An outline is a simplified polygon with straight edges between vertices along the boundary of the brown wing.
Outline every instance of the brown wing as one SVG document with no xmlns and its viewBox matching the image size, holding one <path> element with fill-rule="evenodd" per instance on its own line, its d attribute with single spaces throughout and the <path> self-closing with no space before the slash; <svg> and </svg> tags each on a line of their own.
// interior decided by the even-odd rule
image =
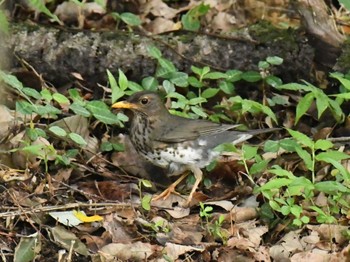
<svg viewBox="0 0 350 262">
<path fill-rule="evenodd" d="M 169 121 L 160 128 L 161 132 L 162 133 L 156 132 L 158 136 L 153 139 L 160 142 L 176 143 L 195 139 L 202 136 L 220 133 L 228 130 L 233 129 L 240 125 L 225 125 L 212 122 L 204 120 L 197 120 L 182 118 L 183 117 L 172 116 Z"/>
</svg>

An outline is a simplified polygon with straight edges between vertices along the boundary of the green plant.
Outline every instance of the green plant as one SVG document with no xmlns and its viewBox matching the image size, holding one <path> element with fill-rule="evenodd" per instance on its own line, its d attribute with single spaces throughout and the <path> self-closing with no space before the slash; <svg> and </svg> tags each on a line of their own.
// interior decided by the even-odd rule
<svg viewBox="0 0 350 262">
<path fill-rule="evenodd" d="M 142 25 L 141 24 L 141 19 L 136 15 L 132 13 L 128 12 L 119 13 L 115 12 L 113 12 L 111 13 L 112 17 L 117 21 L 116 29 L 117 27 L 118 29 L 120 21 L 124 22 L 128 27 L 131 32 L 132 28 L 133 27 Z"/>
<path fill-rule="evenodd" d="M 298 103 L 296 108 L 296 112 L 295 123 L 298 123 L 301 117 L 305 114 L 314 101 L 318 112 L 318 118 L 320 118 L 327 108 L 332 112 L 335 119 L 339 122 L 343 121 L 344 115 L 338 101 L 332 99 L 328 96 L 319 88 L 303 80 L 304 84 L 292 83 L 281 85 L 276 87 L 277 89 L 282 90 L 303 91 L 308 93 L 302 97 Z"/>
<path fill-rule="evenodd" d="M 265 144 L 265 151 L 272 152 L 277 152 L 280 148 L 289 152 L 295 152 L 303 162 L 310 173 L 311 179 L 307 178 L 307 174 L 298 177 L 291 172 L 274 165 L 268 172 L 277 176 L 263 185 L 255 188 L 255 193 L 261 193 L 269 202 L 270 207 L 274 210 L 286 216 L 291 215 L 294 217 L 292 224 L 298 226 L 309 223 L 309 218 L 303 215 L 303 211 L 309 209 L 314 210 L 317 214 L 316 218 L 319 223 L 332 223 L 336 221 L 334 215 L 340 212 L 344 213 L 348 212 L 350 205 L 345 200 L 350 194 L 350 176 L 349 172 L 340 162 L 350 158 L 348 154 L 332 149 L 334 146 L 331 141 L 320 139 L 316 141 L 312 141 L 309 137 L 297 131 L 287 129 L 292 137 L 278 141 L 267 141 Z M 331 172 L 335 178 L 335 181 L 316 181 L 315 176 L 315 170 L 316 164 L 322 162 L 328 164 L 334 169 Z M 322 192 L 327 196 L 328 202 L 328 207 L 320 207 L 313 203 L 312 199 L 318 192 Z M 311 201 L 310 205 L 306 204 Z"/>
<path fill-rule="evenodd" d="M 45 2 L 44 0 L 28 0 L 28 3 L 37 11 L 41 13 L 43 13 L 54 21 L 61 25 L 63 25 L 63 24 L 55 14 L 54 14 L 46 7 Z"/>
<path fill-rule="evenodd" d="M 150 205 L 152 197 L 150 194 L 149 196 L 149 194 L 142 197 L 142 186 L 146 187 L 147 188 L 151 188 L 152 186 L 151 182 L 147 180 L 143 179 L 139 179 L 138 187 L 140 200 L 141 200 L 141 205 L 144 210 L 149 211 L 150 211 L 151 206 Z"/>
<path fill-rule="evenodd" d="M 88 142 L 81 134 L 71 131 L 69 125 L 59 125 L 56 121 L 48 125 L 36 125 L 33 119 L 37 116 L 36 119 L 46 119 L 50 121 L 60 118 L 69 110 L 77 116 L 85 118 L 89 118 L 93 117 L 105 124 L 115 124 L 121 126 L 128 119 L 123 113 L 113 114 L 108 106 L 102 101 L 97 100 L 91 101 L 84 100 L 77 89 L 72 89 L 68 90 L 68 96 L 52 91 L 47 88 L 43 88 L 40 92 L 32 88 L 24 86 L 16 77 L 3 71 L 0 71 L 0 79 L 19 95 L 19 99 L 16 100 L 16 111 L 26 119 L 29 119 L 29 123 L 25 127 L 25 136 L 22 138 L 21 145 L 10 152 L 23 151 L 25 154 L 35 156 L 43 161 L 45 165 L 45 170 L 48 171 L 48 162 L 53 160 L 57 163 L 65 165 L 70 165 L 72 160 L 79 152 L 77 148 L 82 149 L 86 148 Z M 73 148 L 58 152 L 49 140 L 53 140 L 58 137 L 60 141 L 64 141 L 72 146 Z M 110 147 L 121 150 L 121 145 L 109 143 Z M 106 149 L 108 146 L 104 145 Z"/>
<path fill-rule="evenodd" d="M 227 241 L 227 236 L 226 231 L 222 228 L 225 217 L 224 215 L 220 215 L 218 219 L 213 222 L 215 223 L 213 223 L 208 220 L 212 217 L 213 207 L 211 206 L 207 206 L 201 202 L 199 203 L 200 207 L 200 210 L 199 214 L 202 219 L 205 219 L 206 230 L 207 230 L 209 234 L 213 236 L 222 240 L 225 245 Z"/>
<path fill-rule="evenodd" d="M 202 3 L 200 3 L 200 4 L 189 10 L 186 14 L 182 16 L 181 21 L 184 29 L 188 30 L 195 31 L 199 30 L 200 26 L 200 17 L 204 15 L 209 11 L 210 7 L 209 5 L 206 5 Z"/>
</svg>

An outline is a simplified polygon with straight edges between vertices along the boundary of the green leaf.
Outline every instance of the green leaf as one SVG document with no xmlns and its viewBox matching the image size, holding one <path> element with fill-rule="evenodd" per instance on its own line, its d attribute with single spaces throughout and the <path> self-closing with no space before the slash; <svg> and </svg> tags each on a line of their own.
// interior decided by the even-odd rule
<svg viewBox="0 0 350 262">
<path fill-rule="evenodd" d="M 271 66 L 270 65 L 268 62 L 264 61 L 259 61 L 258 66 L 260 69 L 267 69 Z"/>
<path fill-rule="evenodd" d="M 102 142 L 100 146 L 100 150 L 103 152 L 109 152 L 113 150 L 113 146 L 112 143 L 108 142 Z"/>
<path fill-rule="evenodd" d="M 267 160 L 262 160 L 260 161 L 255 163 L 251 166 L 249 170 L 249 174 L 253 175 L 261 172 L 266 170 L 267 166 L 267 164 L 270 162 Z"/>
<path fill-rule="evenodd" d="M 346 78 L 341 74 L 337 73 L 331 73 L 330 76 L 337 79 L 344 87 L 345 88 L 348 90 L 350 90 L 350 80 Z M 343 1 L 348 1 L 349 5 L 350 3 L 350 1 L 346 0 Z"/>
<path fill-rule="evenodd" d="M 262 78 L 259 72 L 253 71 L 246 71 L 241 74 L 242 79 L 248 82 L 254 83 L 252 82 L 257 82 L 262 79 Z"/>
<path fill-rule="evenodd" d="M 258 112 L 262 112 L 267 115 L 276 123 L 277 123 L 277 119 L 273 111 L 267 106 L 261 104 L 255 101 L 250 100 L 246 99 L 242 99 L 244 100 L 241 100 L 242 106 L 242 110 L 243 112 L 247 112 L 247 111 L 253 114 L 255 114 Z"/>
<path fill-rule="evenodd" d="M 310 92 L 300 99 L 300 100 L 296 108 L 296 113 L 295 124 L 297 124 L 300 119 L 307 111 L 310 107 L 314 99 L 314 97 L 313 93 Z"/>
<path fill-rule="evenodd" d="M 275 88 L 276 87 L 280 86 L 280 84 L 281 86 L 283 82 L 282 81 L 279 77 L 269 75 L 269 76 L 266 77 L 265 80 L 267 84 Z"/>
<path fill-rule="evenodd" d="M 152 197 L 151 195 L 146 195 L 142 198 L 141 203 L 141 205 L 144 210 L 149 211 L 150 211 L 151 207 L 150 204 Z"/>
<path fill-rule="evenodd" d="M 237 152 L 237 148 L 231 143 L 225 143 L 221 144 L 215 147 L 213 150 L 217 152 Z"/>
<path fill-rule="evenodd" d="M 25 262 L 34 261 L 37 254 L 39 254 L 41 249 L 40 246 L 40 241 L 38 233 L 36 233 L 31 237 L 21 237 L 20 241 L 16 247 L 15 249 L 14 258 L 13 262 Z"/>
<path fill-rule="evenodd" d="M 76 114 L 79 115 L 86 117 L 90 117 L 91 115 L 91 114 L 87 109 L 76 102 L 73 102 L 70 106 L 69 108 Z"/>
<path fill-rule="evenodd" d="M 210 172 L 214 170 L 217 164 L 217 161 L 213 160 L 215 161 L 213 161 L 208 165 L 206 167 L 206 171 Z"/>
<path fill-rule="evenodd" d="M 349 188 L 346 187 L 342 184 L 336 181 L 320 181 L 322 182 L 317 182 L 315 185 L 315 189 L 324 193 L 332 195 L 336 195 L 340 192 L 349 194 L 350 192 Z"/>
<path fill-rule="evenodd" d="M 314 143 L 309 137 L 302 133 L 297 131 L 292 130 L 287 128 L 287 130 L 292 137 L 296 140 L 302 144 L 307 147 L 312 148 L 314 147 Z"/>
<path fill-rule="evenodd" d="M 344 93 L 333 95 L 336 96 L 338 98 L 343 98 L 341 99 L 349 100 L 350 98 L 350 92 L 346 92 L 348 93 Z"/>
<path fill-rule="evenodd" d="M 300 196 L 304 194 L 309 191 L 313 191 L 315 187 L 314 186 L 314 185 L 310 180 L 305 177 L 301 176 L 303 177 L 294 177 L 293 180 L 288 187 L 288 192 L 290 195 L 291 196 Z"/>
<path fill-rule="evenodd" d="M 349 181 L 350 181 L 350 174 L 348 170 L 338 161 L 335 160 L 331 158 L 325 158 L 327 159 L 323 159 L 323 161 L 327 162 L 333 165 L 341 174 L 344 180 Z"/>
<path fill-rule="evenodd" d="M 281 187 L 288 186 L 292 181 L 291 179 L 283 178 L 276 178 L 274 179 L 269 181 L 258 189 L 261 191 L 267 191 L 275 189 L 280 189 Z"/>
<path fill-rule="evenodd" d="M 281 65 L 283 62 L 283 58 L 276 56 L 270 56 L 266 58 L 266 61 L 272 65 Z"/>
<path fill-rule="evenodd" d="M 52 94 L 51 94 L 50 90 L 46 89 L 44 89 L 40 91 L 42 98 L 48 102 L 51 102 L 52 98 Z"/>
<path fill-rule="evenodd" d="M 210 6 L 202 3 L 201 4 L 195 7 L 190 10 L 184 15 L 181 18 L 181 20 L 183 27 L 185 30 L 196 31 L 200 28 L 200 24 L 199 17 L 205 14 L 209 11 Z"/>
<path fill-rule="evenodd" d="M 220 91 L 221 90 L 225 93 L 229 95 L 233 94 L 235 90 L 233 83 L 226 81 L 221 81 L 219 84 Z"/>
<path fill-rule="evenodd" d="M 322 152 L 316 155 L 316 160 L 321 161 L 325 161 L 330 158 L 336 161 L 340 161 L 345 159 L 349 159 L 350 157 L 350 155 L 347 154 L 339 151 L 329 151 L 327 152 Z"/>
<path fill-rule="evenodd" d="M 152 187 L 152 183 L 148 180 L 145 179 L 141 179 L 141 182 L 143 186 L 147 188 L 151 188 Z"/>
<path fill-rule="evenodd" d="M 153 45 L 148 47 L 148 52 L 150 55 L 151 56 L 156 59 L 158 59 L 162 57 L 162 53 L 161 52 L 158 48 Z"/>
<path fill-rule="evenodd" d="M 112 145 L 114 150 L 120 152 L 126 151 L 125 150 L 124 144 L 118 143 L 113 143 Z"/>
<path fill-rule="evenodd" d="M 306 166 L 310 171 L 314 171 L 314 168 L 312 158 L 310 154 L 311 153 L 309 153 L 305 150 L 300 147 L 298 147 L 297 146 L 296 151 L 299 156 L 304 162 Z"/>
<path fill-rule="evenodd" d="M 344 114 L 340 106 L 337 101 L 336 101 L 329 99 L 329 101 L 328 101 L 332 112 L 333 114 L 333 115 L 338 122 L 342 122 L 344 118 Z"/>
<path fill-rule="evenodd" d="M 143 90 L 142 86 L 137 83 L 132 81 L 128 81 L 128 85 L 129 89 L 133 91 L 134 92 L 142 91 Z"/>
<path fill-rule="evenodd" d="M 226 80 L 230 82 L 236 82 L 242 79 L 242 71 L 236 70 L 229 70 L 227 71 L 226 72 L 227 78 Z"/>
<path fill-rule="evenodd" d="M 315 92 L 316 105 L 318 112 L 318 119 L 322 116 L 323 112 L 328 108 L 329 104 L 329 99 L 319 88 L 319 91 L 317 92 Z"/>
<path fill-rule="evenodd" d="M 85 103 L 78 90 L 79 89 L 74 88 L 73 89 L 69 89 L 68 92 L 70 97 L 73 101 L 74 104 L 74 102 L 82 106 L 86 104 Z"/>
<path fill-rule="evenodd" d="M 45 106 L 41 105 L 36 105 L 35 110 L 36 113 L 42 116 L 45 115 L 49 115 L 54 116 L 58 114 L 61 114 L 61 110 L 55 107 L 50 104 L 46 104 Z"/>
<path fill-rule="evenodd" d="M 45 14 L 46 15 L 61 25 L 63 25 L 63 24 L 56 15 L 53 14 L 45 5 L 45 1 L 43 0 L 32 0 L 28 1 L 31 6 L 38 11 Z"/>
<path fill-rule="evenodd" d="M 207 100 L 203 97 L 196 97 L 189 100 L 189 105 L 196 105 L 207 102 Z"/>
<path fill-rule="evenodd" d="M 264 145 L 264 151 L 267 152 L 277 152 L 279 149 L 280 148 L 279 141 L 269 140 L 267 140 Z"/>
<path fill-rule="evenodd" d="M 294 206 L 291 206 L 290 210 L 293 215 L 298 218 L 299 218 L 302 212 L 302 207 L 301 207 L 297 205 L 292 205 Z"/>
<path fill-rule="evenodd" d="M 167 97 L 179 99 L 177 100 L 182 101 L 186 101 L 187 103 L 187 101 L 186 97 L 181 94 L 177 93 L 178 92 L 174 92 L 169 94 L 168 93 Z"/>
<path fill-rule="evenodd" d="M 119 87 L 115 78 L 111 72 L 107 69 L 108 82 L 109 82 L 112 92 L 112 101 L 110 102 L 114 103 L 118 100 L 125 95 L 124 91 Z"/>
<path fill-rule="evenodd" d="M 174 64 L 169 60 L 164 58 L 157 59 L 159 64 L 161 66 L 157 68 L 156 75 L 157 77 L 168 78 L 171 72 L 172 73 L 177 71 L 177 70 Z"/>
<path fill-rule="evenodd" d="M 174 72 L 170 74 L 169 79 L 171 82 L 177 86 L 182 87 L 187 87 L 189 83 L 188 82 L 188 74 L 187 74 L 183 72 Z"/>
<path fill-rule="evenodd" d="M 210 79 L 214 80 L 219 79 L 224 79 L 228 78 L 227 74 L 220 72 L 210 72 L 206 74 L 203 77 L 203 79 Z"/>
<path fill-rule="evenodd" d="M 331 141 L 322 139 L 320 139 L 316 141 L 314 146 L 315 150 L 319 150 L 318 149 L 325 151 L 333 147 L 333 143 Z"/>
<path fill-rule="evenodd" d="M 288 83 L 290 84 L 286 84 L 276 87 L 278 89 L 282 89 L 294 91 L 302 91 L 311 92 L 315 89 L 307 85 L 303 84 L 293 83 Z"/>
<path fill-rule="evenodd" d="M 30 153 L 36 156 L 41 157 L 43 156 L 43 150 L 45 146 L 46 145 L 40 144 L 35 144 L 37 145 L 33 145 L 25 146 L 21 148 L 16 148 L 10 151 L 15 152 L 19 150 L 25 152 Z"/>
<path fill-rule="evenodd" d="M 286 138 L 281 140 L 280 141 L 279 143 L 281 147 L 282 148 L 290 152 L 296 152 L 296 148 L 299 146 L 297 142 L 294 139 L 290 138 Z"/>
<path fill-rule="evenodd" d="M 157 88 L 159 84 L 156 78 L 150 76 L 145 78 L 142 81 L 142 87 L 146 90 L 150 90 L 154 91 L 158 89 Z"/>
<path fill-rule="evenodd" d="M 30 103 L 33 104 L 28 96 L 23 92 L 23 88 L 24 88 L 21 82 L 14 76 L 6 73 L 0 70 L 0 80 L 2 80 L 7 84 L 16 89 L 22 96 L 24 98 Z"/>
<path fill-rule="evenodd" d="M 207 115 L 203 110 L 202 108 L 194 106 L 191 106 L 191 110 L 197 115 L 201 117 L 206 118 L 207 116 Z"/>
<path fill-rule="evenodd" d="M 250 146 L 246 144 L 245 143 L 242 147 L 243 155 L 246 160 L 249 160 L 253 158 L 257 155 L 258 148 L 256 147 Z"/>
<path fill-rule="evenodd" d="M 199 81 L 196 77 L 190 76 L 187 80 L 189 84 L 190 85 L 194 87 L 199 88 L 203 87 L 203 83 Z"/>
<path fill-rule="evenodd" d="M 16 111 L 24 115 L 31 114 L 36 111 L 35 105 L 34 107 L 31 103 L 30 103 L 24 100 L 18 100 L 20 101 L 16 101 Z"/>
<path fill-rule="evenodd" d="M 176 91 L 174 84 L 172 83 L 168 80 L 164 80 L 162 84 L 162 85 L 164 89 L 167 94 L 172 93 Z"/>
<path fill-rule="evenodd" d="M 270 207 L 274 210 L 278 212 L 281 212 L 281 208 L 279 204 L 275 201 L 274 200 L 270 200 L 269 203 Z"/>
<path fill-rule="evenodd" d="M 127 89 L 128 85 L 128 80 L 124 73 L 119 68 L 118 71 L 119 75 L 118 82 L 119 86 L 122 91 L 125 91 Z"/>
<path fill-rule="evenodd" d="M 290 208 L 291 209 L 289 206 L 282 206 L 280 210 L 281 213 L 285 216 L 289 215 L 291 212 Z"/>
<path fill-rule="evenodd" d="M 56 135 L 61 137 L 65 137 L 67 134 L 67 132 L 62 128 L 58 126 L 51 126 L 49 129 L 50 131 Z"/>
<path fill-rule="evenodd" d="M 122 124 L 120 118 L 119 120 L 118 115 L 120 114 L 116 115 L 111 112 L 110 112 L 109 108 L 104 102 L 100 101 L 90 101 L 89 103 L 88 101 L 86 108 L 92 113 L 95 118 L 106 124 L 111 124 L 109 125 L 116 124 Z"/>
<path fill-rule="evenodd" d="M 300 219 L 302 223 L 307 224 L 309 224 L 310 220 L 310 218 L 306 216 L 302 216 Z"/>
<path fill-rule="evenodd" d="M 339 0 L 339 4 L 340 2 L 343 6 L 344 5 L 345 8 L 349 11 L 350 11 L 350 1 L 348 0 Z"/>
<path fill-rule="evenodd" d="M 41 99 L 41 94 L 36 90 L 32 88 L 24 87 L 22 90 L 24 94 L 26 94 L 28 96 L 32 97 L 36 99 Z"/>
<path fill-rule="evenodd" d="M 271 173 L 276 175 L 280 177 L 286 177 L 293 180 L 295 179 L 295 177 L 291 171 L 286 171 L 288 170 L 283 169 L 279 166 L 274 166 L 274 169 L 267 170 Z"/>
<path fill-rule="evenodd" d="M 69 132 L 68 137 L 71 139 L 76 143 L 81 146 L 83 146 L 83 147 L 87 145 L 87 143 L 83 137 L 76 133 L 70 133 Z"/>
<path fill-rule="evenodd" d="M 22 91 L 23 87 L 24 88 L 22 83 L 14 76 L 6 73 L 0 70 L 0 80 L 1 78 L 4 82 L 12 87 L 13 87 L 19 91 Z"/>
<path fill-rule="evenodd" d="M 70 103 L 69 99 L 63 95 L 59 93 L 54 93 L 52 96 L 53 100 L 54 100 L 61 105 L 61 104 L 65 104 L 69 105 Z"/>
<path fill-rule="evenodd" d="M 219 89 L 215 88 L 209 88 L 205 89 L 201 94 L 201 98 L 202 97 L 207 99 L 215 96 L 219 91 Z"/>
<path fill-rule="evenodd" d="M 122 21 L 131 26 L 137 26 L 141 25 L 141 19 L 136 15 L 132 13 L 126 12 L 120 14 L 120 17 Z"/>
</svg>

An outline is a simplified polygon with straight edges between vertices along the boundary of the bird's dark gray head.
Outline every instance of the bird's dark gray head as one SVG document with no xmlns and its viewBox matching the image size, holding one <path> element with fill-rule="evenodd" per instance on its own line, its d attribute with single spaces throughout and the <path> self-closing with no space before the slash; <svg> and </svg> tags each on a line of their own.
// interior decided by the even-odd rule
<svg viewBox="0 0 350 262">
<path fill-rule="evenodd" d="M 134 94 L 127 99 L 128 100 L 118 102 L 112 105 L 112 108 L 128 109 L 133 111 L 136 113 L 142 113 L 150 117 L 155 116 L 155 115 L 160 116 L 165 113 L 168 113 L 160 97 L 157 93 L 150 91 L 142 91 Z"/>
</svg>

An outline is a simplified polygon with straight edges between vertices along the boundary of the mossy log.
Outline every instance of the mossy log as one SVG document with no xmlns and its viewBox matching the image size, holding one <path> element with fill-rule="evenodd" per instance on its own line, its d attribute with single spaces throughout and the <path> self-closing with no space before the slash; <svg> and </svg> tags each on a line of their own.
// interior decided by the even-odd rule
<svg viewBox="0 0 350 262">
<path fill-rule="evenodd" d="M 144 77 L 154 75 L 157 65 L 156 61 L 149 56 L 148 47 L 153 45 L 159 48 L 165 57 L 171 60 L 180 71 L 190 72 L 190 65 L 203 66 L 209 66 L 214 69 L 223 71 L 231 69 L 246 70 L 258 70 L 257 65 L 259 61 L 264 60 L 269 56 L 278 56 L 284 59 L 283 64 L 274 68 L 272 73 L 282 78 L 284 82 L 297 81 L 304 79 L 312 82 L 314 78 L 312 71 L 315 65 L 315 50 L 301 30 L 288 29 L 286 30 L 278 29 L 266 23 L 260 23 L 250 27 L 246 33 L 233 37 L 222 37 L 199 33 L 180 31 L 151 37 L 143 34 L 119 32 L 103 32 L 79 31 L 25 24 L 12 24 L 12 34 L 4 39 L 5 47 L 14 55 L 8 68 L 17 68 L 23 65 L 23 59 L 48 81 L 57 87 L 66 85 L 78 80 L 71 73 L 79 73 L 84 78 L 83 85 L 90 88 L 97 88 L 97 83 L 106 84 L 106 70 L 116 73 L 120 68 L 130 80 L 139 81 Z M 329 60 L 326 66 L 330 66 Z"/>
</svg>

